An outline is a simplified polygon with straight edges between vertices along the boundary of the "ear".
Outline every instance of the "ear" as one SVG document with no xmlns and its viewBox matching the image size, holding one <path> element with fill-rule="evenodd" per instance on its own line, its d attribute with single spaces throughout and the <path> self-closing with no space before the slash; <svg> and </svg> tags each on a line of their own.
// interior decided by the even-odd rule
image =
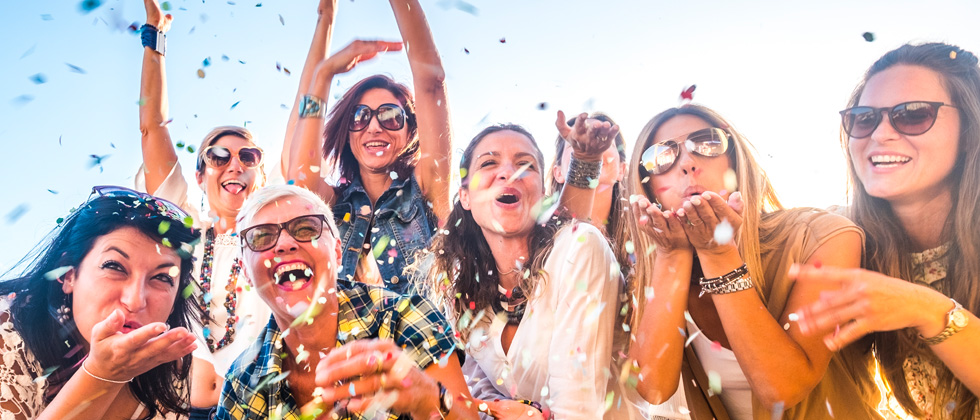
<svg viewBox="0 0 980 420">
<path fill-rule="evenodd" d="M 468 188 L 462 187 L 459 191 L 459 198 L 461 206 L 466 210 L 471 210 L 470 200 Z"/>
<path fill-rule="evenodd" d="M 195 174 L 196 180 L 201 190 L 207 193 L 207 191 L 205 183 L 205 175 L 203 171 L 196 171 Z M 206 172 L 207 168 L 205 168 Z"/>
<path fill-rule="evenodd" d="M 71 267 L 60 279 L 59 277 L 59 282 L 62 283 L 62 287 L 63 293 L 67 295 L 73 293 L 74 283 L 76 280 L 76 272 L 74 267 Z"/>
<path fill-rule="evenodd" d="M 341 242 L 339 238 L 335 238 L 335 254 L 337 267 L 341 267 L 342 263 L 343 256 L 342 253 L 342 246 Z"/>
<path fill-rule="evenodd" d="M 555 164 L 552 171 L 554 180 L 560 184 L 564 184 L 565 182 L 565 175 L 562 170 L 562 168 L 560 164 Z"/>
<path fill-rule="evenodd" d="M 618 166 L 617 164 L 618 171 L 616 175 L 616 179 L 618 182 L 622 182 L 624 178 L 627 168 L 627 163 L 625 162 L 621 162 Z"/>
</svg>

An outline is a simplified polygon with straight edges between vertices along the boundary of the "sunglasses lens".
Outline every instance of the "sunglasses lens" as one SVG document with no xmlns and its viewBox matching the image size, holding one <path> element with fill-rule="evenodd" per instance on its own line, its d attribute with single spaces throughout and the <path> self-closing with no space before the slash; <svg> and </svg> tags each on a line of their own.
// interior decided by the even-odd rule
<svg viewBox="0 0 980 420">
<path fill-rule="evenodd" d="M 891 120 L 896 129 L 902 133 L 908 135 L 921 135 L 930 129 L 936 120 L 938 109 L 932 104 L 924 102 L 911 102 L 896 106 L 892 111 L 890 115 Z"/>
<path fill-rule="evenodd" d="M 880 114 L 874 109 L 870 107 L 856 107 L 842 112 L 842 123 L 845 131 L 850 137 L 857 138 L 863 138 L 871 135 L 878 125 Z"/>
<path fill-rule="evenodd" d="M 208 148 L 205 154 L 205 158 L 208 164 L 214 167 L 221 167 L 227 164 L 230 160 L 231 154 L 228 149 L 220 146 Z"/>
<path fill-rule="evenodd" d="M 239 150 L 239 158 L 242 164 L 248 168 L 252 168 L 257 167 L 261 163 L 262 157 L 262 151 L 257 148 L 246 147 Z"/>
<path fill-rule="evenodd" d="M 365 129 L 369 124 L 373 114 L 372 110 L 368 107 L 364 105 L 358 105 L 353 112 L 353 116 L 349 130 L 352 131 L 360 131 Z"/>
<path fill-rule="evenodd" d="M 289 232 L 291 236 L 298 241 L 307 242 L 314 240 L 320 236 L 322 229 L 322 221 L 319 217 L 313 216 L 305 216 L 291 221 L 288 227 Z"/>
<path fill-rule="evenodd" d="M 673 140 L 653 145 L 646 149 L 641 156 L 641 164 L 647 171 L 653 175 L 658 175 L 667 172 L 673 165 L 678 155 L 678 146 Z"/>
<path fill-rule="evenodd" d="M 402 108 L 394 105 L 381 105 L 377 111 L 379 123 L 384 129 L 393 131 L 398 130 L 404 127 L 405 121 L 405 114 Z"/>
<path fill-rule="evenodd" d="M 245 235 L 245 241 L 249 248 L 256 252 L 260 252 L 270 248 L 277 242 L 279 235 L 279 225 L 269 224 L 271 225 L 259 225 L 248 230 Z"/>
<path fill-rule="evenodd" d="M 711 128 L 693 133 L 689 136 L 685 143 L 689 151 L 707 157 L 715 157 L 720 156 L 728 150 L 729 140 L 726 132 L 718 128 Z"/>
</svg>

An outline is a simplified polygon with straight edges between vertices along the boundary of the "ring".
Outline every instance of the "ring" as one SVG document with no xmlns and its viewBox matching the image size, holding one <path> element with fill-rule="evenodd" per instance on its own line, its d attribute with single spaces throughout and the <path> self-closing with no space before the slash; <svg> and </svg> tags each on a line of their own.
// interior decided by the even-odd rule
<svg viewBox="0 0 980 420">
<path fill-rule="evenodd" d="M 379 353 L 375 352 L 378 353 L 372 356 L 373 357 L 377 360 L 376 372 L 379 373 L 383 372 L 384 368 L 384 360 Z"/>
<path fill-rule="evenodd" d="M 386 379 L 386 374 L 381 374 L 380 379 L 380 387 L 382 390 L 388 388 L 386 387 L 386 383 L 387 377 Z"/>
<path fill-rule="evenodd" d="M 693 226 L 698 226 L 702 224 L 703 222 L 703 221 L 699 219 L 696 219 L 694 220 L 698 222 L 696 223 L 693 222 L 695 221 L 690 221 L 689 219 L 689 223 Z"/>
</svg>

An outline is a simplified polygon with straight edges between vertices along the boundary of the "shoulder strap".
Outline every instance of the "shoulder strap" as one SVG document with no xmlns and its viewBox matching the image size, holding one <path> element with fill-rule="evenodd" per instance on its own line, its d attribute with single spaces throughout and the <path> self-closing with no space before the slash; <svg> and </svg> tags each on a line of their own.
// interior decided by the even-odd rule
<svg viewBox="0 0 980 420">
<path fill-rule="evenodd" d="M 694 351 L 692 346 L 685 346 L 681 369 L 685 393 L 692 420 L 731 420 L 722 401 L 718 395 L 709 395 L 709 389 L 703 386 L 709 382 L 702 366 Z"/>
</svg>

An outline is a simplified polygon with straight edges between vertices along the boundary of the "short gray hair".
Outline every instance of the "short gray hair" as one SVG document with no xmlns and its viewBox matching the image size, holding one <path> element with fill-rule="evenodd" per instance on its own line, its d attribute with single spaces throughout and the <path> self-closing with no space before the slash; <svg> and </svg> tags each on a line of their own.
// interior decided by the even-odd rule
<svg viewBox="0 0 980 420">
<path fill-rule="evenodd" d="M 256 213 L 268 205 L 280 199 L 288 197 L 295 197 L 306 201 L 312 205 L 311 213 L 325 215 L 326 224 L 334 238 L 339 238 L 339 232 L 334 220 L 333 214 L 330 207 L 317 195 L 307 189 L 293 185 L 281 184 L 265 186 L 252 193 L 245 202 L 239 213 L 237 221 L 237 230 L 239 234 L 244 229 L 250 226 Z"/>
</svg>

